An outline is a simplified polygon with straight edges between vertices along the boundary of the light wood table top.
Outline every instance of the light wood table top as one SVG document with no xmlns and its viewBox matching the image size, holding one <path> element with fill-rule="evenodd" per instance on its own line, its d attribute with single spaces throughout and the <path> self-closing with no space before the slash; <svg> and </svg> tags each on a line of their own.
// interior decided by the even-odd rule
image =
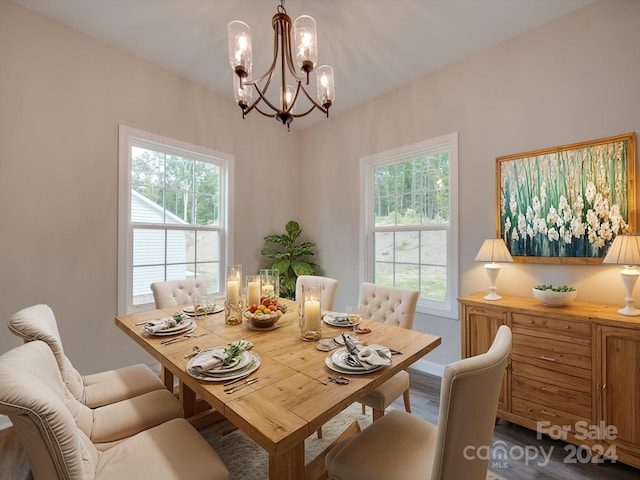
<svg viewBox="0 0 640 480">
<path fill-rule="evenodd" d="M 363 344 L 380 344 L 404 353 L 392 356 L 392 365 L 364 375 L 347 375 L 351 380 L 348 386 L 327 382 L 327 375 L 337 375 L 325 365 L 325 357 L 329 354 L 316 348 L 318 342 L 301 341 L 296 302 L 280 300 L 288 306 L 288 312 L 280 318 L 278 328 L 267 331 L 252 331 L 245 320 L 241 325 L 225 325 L 223 313 L 213 314 L 197 321 L 198 326 L 193 333 L 206 335 L 166 345 L 160 343 L 169 337 L 143 335 L 143 325 L 134 325 L 139 322 L 173 314 L 180 309 L 172 308 L 116 317 L 116 325 L 210 405 L 249 436 L 269 453 L 269 478 L 273 480 L 299 480 L 305 478 L 304 440 L 348 406 L 437 347 L 441 341 L 440 337 L 365 320 L 360 324 L 371 327 L 372 332 L 358 336 Z M 224 393 L 222 382 L 211 382 L 198 380 L 187 373 L 185 354 L 191 352 L 196 345 L 204 349 L 225 344 L 238 339 L 245 339 L 253 343 L 252 351 L 262 356 L 262 365 L 251 376 L 260 380 L 232 394 Z M 323 338 L 332 338 L 351 329 L 331 326 L 323 322 L 322 330 Z"/>
</svg>

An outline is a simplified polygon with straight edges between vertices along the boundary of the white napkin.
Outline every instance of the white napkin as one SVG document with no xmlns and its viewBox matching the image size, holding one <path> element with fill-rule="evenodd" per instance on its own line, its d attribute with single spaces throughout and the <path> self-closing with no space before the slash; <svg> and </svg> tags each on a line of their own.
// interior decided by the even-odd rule
<svg viewBox="0 0 640 480">
<path fill-rule="evenodd" d="M 199 372 L 213 370 L 222 367 L 228 355 L 220 348 L 210 351 L 208 351 L 195 357 L 191 364 L 191 368 Z M 254 343 L 244 340 L 236 340 L 227 344 L 230 346 L 237 345 L 240 349 L 240 353 L 252 347 Z"/>
<path fill-rule="evenodd" d="M 197 356 L 194 360 L 191 366 L 194 370 L 202 372 L 219 368 L 224 364 L 224 360 L 227 358 L 227 354 L 222 350 L 217 349 Z"/>
<path fill-rule="evenodd" d="M 151 334 L 155 333 L 159 331 L 173 327 L 178 324 L 175 319 L 171 317 L 162 317 L 162 318 L 149 322 L 144 325 L 143 329 L 146 333 Z"/>
<path fill-rule="evenodd" d="M 365 347 L 359 347 L 358 358 L 361 362 L 371 365 L 377 366 L 378 365 L 382 365 L 386 366 L 391 364 L 391 353 L 388 348 L 377 344 L 373 344 Z"/>
</svg>

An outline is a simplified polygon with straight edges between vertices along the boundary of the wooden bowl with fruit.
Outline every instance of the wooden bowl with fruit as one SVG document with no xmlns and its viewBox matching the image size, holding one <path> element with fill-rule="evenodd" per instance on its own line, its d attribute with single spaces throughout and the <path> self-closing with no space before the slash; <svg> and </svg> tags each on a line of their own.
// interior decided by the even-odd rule
<svg viewBox="0 0 640 480">
<path fill-rule="evenodd" d="M 264 329 L 274 327 L 278 320 L 286 311 L 286 305 L 280 304 L 277 299 L 273 299 L 266 297 L 262 297 L 259 305 L 252 304 L 243 314 L 249 322 L 251 326 L 258 329 L 262 328 Z"/>
</svg>

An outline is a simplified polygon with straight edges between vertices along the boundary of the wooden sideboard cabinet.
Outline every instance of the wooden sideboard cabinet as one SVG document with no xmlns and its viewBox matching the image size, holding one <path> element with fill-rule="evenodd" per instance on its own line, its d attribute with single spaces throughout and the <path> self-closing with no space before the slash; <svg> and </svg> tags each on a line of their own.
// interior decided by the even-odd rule
<svg viewBox="0 0 640 480">
<path fill-rule="evenodd" d="M 575 301 L 565 307 L 545 307 L 532 297 L 505 297 L 496 301 L 483 300 L 484 292 L 459 298 L 461 312 L 462 356 L 468 357 L 487 352 L 500 325 L 509 325 L 513 334 L 513 344 L 500 395 L 497 416 L 506 420 L 577 445 L 590 448 L 593 462 L 598 462 L 605 458 L 613 458 L 640 469 L 640 317 L 626 317 L 617 313 L 619 307 Z"/>
</svg>

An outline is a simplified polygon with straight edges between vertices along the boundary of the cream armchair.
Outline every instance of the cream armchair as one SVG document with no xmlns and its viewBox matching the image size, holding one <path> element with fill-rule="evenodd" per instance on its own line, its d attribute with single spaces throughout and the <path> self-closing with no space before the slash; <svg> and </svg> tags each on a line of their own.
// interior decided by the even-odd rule
<svg viewBox="0 0 640 480">
<path fill-rule="evenodd" d="M 198 296 L 202 296 L 207 294 L 207 288 L 205 283 L 199 279 L 181 279 L 158 282 L 151 283 L 151 289 L 153 293 L 156 308 L 164 308 L 185 305 L 192 305 Z"/>
<path fill-rule="evenodd" d="M 48 344 L 54 354 L 64 381 L 69 390 L 78 401 L 91 408 L 102 406 L 157 390 L 163 390 L 164 386 L 159 377 L 147 365 L 139 364 L 83 376 L 74 367 L 69 359 L 65 354 L 54 313 L 48 305 L 38 304 L 24 309 L 14 314 L 9 320 L 8 327 L 11 332 L 20 337 L 26 342 L 37 340 L 41 340 Z"/>
<path fill-rule="evenodd" d="M 511 330 L 506 326 L 501 326 L 488 353 L 455 362 L 445 368 L 441 384 L 439 417 L 437 427 L 411 414 L 395 409 L 357 435 L 338 444 L 324 457 L 330 480 L 447 480 L 452 479 L 485 480 L 489 457 L 485 452 L 491 445 L 499 395 L 512 342 Z"/>
<path fill-rule="evenodd" d="M 415 290 L 387 287 L 365 282 L 361 284 L 359 298 L 358 310 L 361 317 L 404 328 L 412 329 L 419 293 Z M 410 383 L 408 371 L 401 371 L 383 384 L 370 392 L 359 400 L 363 407 L 370 406 L 373 410 L 373 421 L 377 420 L 384 415 L 385 409 L 402 394 L 406 412 L 411 412 L 410 401 Z"/>
<path fill-rule="evenodd" d="M 82 377 L 73 367 L 64 353 L 53 313 L 47 305 L 37 305 L 23 310 L 12 316 L 9 323 L 9 329 L 23 338 L 27 342 L 42 340 L 51 350 L 58 367 L 57 375 L 63 380 L 66 405 L 76 424 L 97 447 L 104 450 L 128 437 L 172 419 L 184 417 L 184 411 L 172 393 L 165 389 L 157 376 L 146 366 L 127 367 L 86 377 Z M 92 408 L 81 401 L 88 400 Z"/>
<path fill-rule="evenodd" d="M 39 480 L 59 479 L 64 480 L 105 480 L 134 478 L 138 480 L 165 480 L 202 479 L 223 480 L 228 478 L 228 471 L 216 453 L 198 432 L 184 419 L 176 418 L 139 433 L 104 451 L 100 451 L 76 424 L 72 414 L 67 407 L 66 387 L 61 378 L 58 365 L 49 346 L 41 341 L 31 341 L 0 356 L 0 413 L 8 416 L 28 457 L 34 479 Z M 112 417 L 111 421 L 118 422 L 118 418 Z"/>
</svg>

